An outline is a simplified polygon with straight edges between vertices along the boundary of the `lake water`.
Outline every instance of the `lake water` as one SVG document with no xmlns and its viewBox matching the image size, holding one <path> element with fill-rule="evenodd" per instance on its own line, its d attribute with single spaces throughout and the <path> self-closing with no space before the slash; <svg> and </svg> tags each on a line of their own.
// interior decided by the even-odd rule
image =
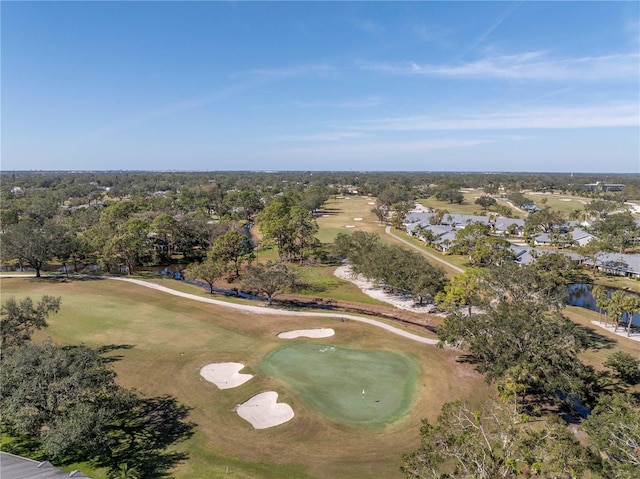
<svg viewBox="0 0 640 479">
<path fill-rule="evenodd" d="M 577 283 L 569 286 L 568 288 L 569 296 L 568 303 L 569 305 L 583 307 L 598 312 L 598 308 L 596 305 L 596 301 L 591 292 L 592 285 Z M 632 321 L 632 325 L 636 327 L 640 327 L 640 314 L 634 313 Z M 607 288 L 609 295 L 616 289 L 611 288 Z M 622 322 L 625 323 L 627 319 L 626 313 L 622 318 Z M 637 294 L 635 293 L 629 292 L 629 294 Z"/>
</svg>

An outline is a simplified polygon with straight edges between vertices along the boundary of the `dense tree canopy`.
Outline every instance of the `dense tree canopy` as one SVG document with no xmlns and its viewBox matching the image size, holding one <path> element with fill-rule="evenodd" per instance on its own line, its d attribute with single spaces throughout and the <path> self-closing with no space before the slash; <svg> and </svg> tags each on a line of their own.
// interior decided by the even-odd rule
<svg viewBox="0 0 640 479">
<path fill-rule="evenodd" d="M 268 262 L 265 264 L 256 264 L 248 267 L 243 278 L 242 284 L 244 289 L 254 293 L 263 294 L 267 297 L 267 299 L 270 306 L 274 297 L 293 288 L 296 283 L 296 273 L 291 267 L 283 263 L 273 262 Z"/>
<path fill-rule="evenodd" d="M 297 194 L 292 193 L 277 197 L 258 215 L 258 224 L 265 240 L 273 241 L 278 249 L 280 258 L 287 261 L 304 260 L 309 251 L 317 245 L 317 241 L 314 236 L 318 228 L 317 223 L 311 210 L 305 209 L 301 203 L 301 197 Z"/>
<path fill-rule="evenodd" d="M 395 292 L 409 292 L 418 304 L 422 304 L 425 300 L 430 301 L 434 299 L 436 295 L 444 289 L 446 283 L 443 268 L 434 266 L 430 263 L 420 254 L 398 246 L 383 244 L 375 233 L 357 231 L 350 235 L 339 233 L 334 242 L 334 252 L 340 257 L 346 259 L 349 263 L 353 274 L 362 276 Z"/>
<path fill-rule="evenodd" d="M 401 469 L 406 479 L 465 479 L 470 478 L 485 479 L 538 477 L 552 479 L 566 478 L 571 479 L 582 477 L 588 470 L 597 470 L 598 460 L 571 435 L 561 423 L 547 422 L 534 428 L 528 427 L 526 416 L 521 415 L 513 406 L 495 401 L 489 401 L 481 410 L 473 410 L 466 403 L 458 402 L 445 404 L 435 424 L 424 421 L 421 430 L 421 445 L 417 450 L 406 455 Z"/>
<path fill-rule="evenodd" d="M 605 466 L 605 477 L 620 479 L 634 479 L 640 476 L 640 405 L 637 399 L 629 394 L 617 394 L 610 396 L 603 396 L 584 423 L 586 429 L 593 444 L 606 457 Z"/>
<path fill-rule="evenodd" d="M 60 307 L 60 299 L 45 295 L 35 306 L 33 300 L 28 297 L 21 300 L 17 300 L 13 297 L 7 298 L 1 307 L 0 314 L 0 323 L 1 337 L 0 354 L 8 348 L 20 346 L 29 341 L 33 333 L 37 330 L 47 327 L 47 317 L 58 312 Z"/>
<path fill-rule="evenodd" d="M 14 225 L 9 228 L 2 238 L 2 256 L 4 260 L 17 260 L 22 265 L 29 265 L 35 269 L 37 277 L 40 277 L 41 271 L 44 265 L 55 257 L 58 252 L 60 242 L 64 234 L 64 230 L 52 222 L 48 222 L 43 225 L 39 224 L 33 220 L 25 220 Z"/>
<path fill-rule="evenodd" d="M 472 360 L 489 381 L 517 381 L 523 386 L 522 395 L 535 394 L 554 400 L 559 392 L 566 394 L 580 394 L 582 390 L 582 367 L 576 356 L 586 347 L 586 336 L 574 323 L 556 311 L 548 311 L 533 302 L 521 302 L 513 303 L 499 302 L 496 307 L 481 314 L 464 317 L 454 314 L 448 316 L 439 332 L 440 341 L 464 345 L 468 350 Z"/>
</svg>

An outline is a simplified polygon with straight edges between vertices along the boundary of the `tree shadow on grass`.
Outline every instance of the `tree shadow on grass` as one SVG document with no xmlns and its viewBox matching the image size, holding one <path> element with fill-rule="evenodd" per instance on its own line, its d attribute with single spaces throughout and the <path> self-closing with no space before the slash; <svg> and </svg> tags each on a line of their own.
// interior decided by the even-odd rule
<svg viewBox="0 0 640 479">
<path fill-rule="evenodd" d="M 104 345 L 97 348 L 96 349 L 103 358 L 105 363 L 109 363 L 119 361 L 125 357 L 122 355 L 112 355 L 105 357 L 103 355 L 114 351 L 123 350 L 127 350 L 135 348 L 135 345 L 125 344 L 111 344 L 109 345 Z"/>
<path fill-rule="evenodd" d="M 476 357 L 471 354 L 461 354 L 456 358 L 456 362 L 460 363 L 469 364 L 479 364 L 479 362 Z"/>
<path fill-rule="evenodd" d="M 167 477 L 172 469 L 188 458 L 189 453 L 166 449 L 193 436 L 196 423 L 185 421 L 191 409 L 186 406 L 179 404 L 175 398 L 167 395 L 157 397 L 140 399 L 135 406 L 125 411 L 112 432 L 112 437 L 119 444 L 110 451 L 110 455 L 101 457 L 96 461 L 96 465 L 108 467 L 113 471 L 125 464 L 136 469 L 140 478 L 156 478 Z"/>
<path fill-rule="evenodd" d="M 39 442 L 27 436 L 20 436 L 8 427 L 2 426 L 2 434 L 4 438 L 2 446 L 2 451 L 24 457 L 28 457 L 37 461 L 44 461 L 46 458 L 43 453 Z"/>
<path fill-rule="evenodd" d="M 579 325 L 576 325 L 576 329 L 582 333 L 583 337 L 584 344 L 587 349 L 601 350 L 604 349 L 613 349 L 617 342 L 613 339 L 608 337 L 601 334 L 595 329 L 591 327 Z"/>
<path fill-rule="evenodd" d="M 322 215 L 329 215 L 333 216 L 343 211 L 339 208 L 332 208 L 326 207 L 321 209 L 317 210 L 317 215 L 321 216 Z"/>
</svg>

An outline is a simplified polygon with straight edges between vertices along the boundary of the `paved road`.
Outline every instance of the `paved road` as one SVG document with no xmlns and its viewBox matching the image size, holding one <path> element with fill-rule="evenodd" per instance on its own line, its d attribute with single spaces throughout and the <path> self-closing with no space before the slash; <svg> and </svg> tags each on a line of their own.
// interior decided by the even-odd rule
<svg viewBox="0 0 640 479">
<path fill-rule="evenodd" d="M 192 300 L 243 311 L 249 313 L 265 315 L 265 314 L 286 316 L 336 318 L 356 321 L 368 324 L 385 330 L 408 339 L 425 344 L 433 345 L 437 344 L 440 340 L 420 336 L 376 320 L 348 314 L 336 313 L 293 311 L 279 309 L 271 307 L 250 305 L 234 303 L 204 297 L 193 294 L 180 292 L 167 287 L 137 279 L 120 277 L 97 276 L 100 278 L 127 282 L 177 296 Z M 0 278 L 7 277 L 34 277 L 30 275 L 21 275 L 1 274 Z"/>
<path fill-rule="evenodd" d="M 386 233 L 388 234 L 397 240 L 414 249 L 422 253 L 454 270 L 458 272 L 464 272 L 464 270 L 426 251 L 422 248 L 418 247 L 410 242 L 398 236 L 391 232 L 391 228 L 388 224 L 385 229 Z"/>
</svg>

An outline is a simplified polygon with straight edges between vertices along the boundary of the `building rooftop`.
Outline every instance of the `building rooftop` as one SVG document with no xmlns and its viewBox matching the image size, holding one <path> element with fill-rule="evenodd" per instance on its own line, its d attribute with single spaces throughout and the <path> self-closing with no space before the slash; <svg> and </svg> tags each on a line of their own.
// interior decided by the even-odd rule
<svg viewBox="0 0 640 479">
<path fill-rule="evenodd" d="M 0 477 L 8 479 L 52 479 L 75 478 L 86 478 L 86 476 L 79 471 L 66 472 L 56 468 L 52 464 L 47 461 L 41 462 L 4 452 L 0 452 Z"/>
</svg>

